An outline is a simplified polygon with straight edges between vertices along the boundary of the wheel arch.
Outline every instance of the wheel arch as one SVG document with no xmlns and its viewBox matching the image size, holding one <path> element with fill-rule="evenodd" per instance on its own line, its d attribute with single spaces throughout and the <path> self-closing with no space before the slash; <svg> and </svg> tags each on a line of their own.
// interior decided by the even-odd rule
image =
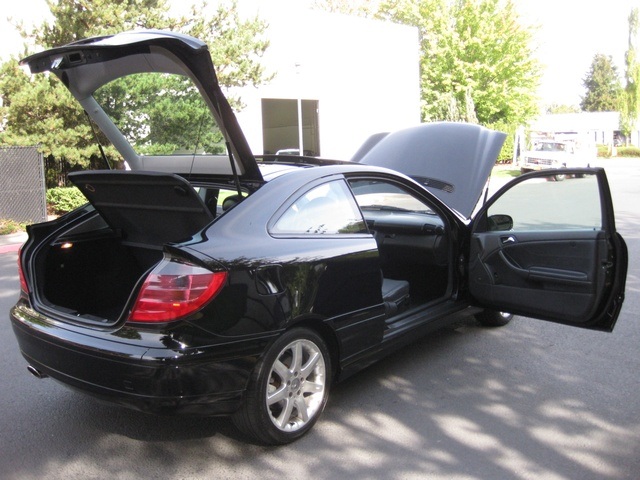
<svg viewBox="0 0 640 480">
<path fill-rule="evenodd" d="M 330 355 L 332 379 L 335 380 L 340 370 L 340 366 L 341 350 L 339 341 L 335 331 L 325 320 L 318 318 L 306 318 L 292 324 L 286 331 L 298 328 L 305 328 L 313 331 L 319 335 L 325 342 Z"/>
</svg>

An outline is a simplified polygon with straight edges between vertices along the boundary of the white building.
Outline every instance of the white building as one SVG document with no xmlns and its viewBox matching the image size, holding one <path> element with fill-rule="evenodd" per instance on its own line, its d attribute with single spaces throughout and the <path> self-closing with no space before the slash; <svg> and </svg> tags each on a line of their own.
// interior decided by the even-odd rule
<svg viewBox="0 0 640 480">
<path fill-rule="evenodd" d="M 554 134 L 555 138 L 568 137 L 576 136 L 586 140 L 590 143 L 597 144 L 614 145 L 614 137 L 620 134 L 620 113 L 616 112 L 582 112 L 580 113 L 550 114 L 541 116 L 530 124 L 529 129 L 532 132 L 538 132 L 542 134 Z M 630 142 L 634 145 L 638 145 L 638 130 L 631 134 Z"/>
<path fill-rule="evenodd" d="M 305 153 L 326 158 L 348 159 L 371 133 L 390 131 L 420 123 L 419 42 L 417 29 L 391 23 L 295 7 L 293 2 L 279 2 L 280 7 L 289 6 L 288 10 L 270 8 L 259 10 L 259 16 L 269 24 L 267 35 L 270 45 L 262 61 L 268 72 L 276 73 L 274 79 L 264 86 L 244 88 L 240 94 L 247 107 L 238 114 L 238 119 L 255 154 L 272 153 L 285 149 L 302 149 Z M 274 3 L 264 2 L 272 7 Z"/>
</svg>

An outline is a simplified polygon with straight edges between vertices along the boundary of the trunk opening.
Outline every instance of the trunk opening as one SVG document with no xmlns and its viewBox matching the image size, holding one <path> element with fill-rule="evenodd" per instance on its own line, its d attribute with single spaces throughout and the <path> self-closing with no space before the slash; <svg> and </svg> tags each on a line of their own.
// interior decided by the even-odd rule
<svg viewBox="0 0 640 480">
<path fill-rule="evenodd" d="M 56 243 L 39 254 L 41 268 L 39 276 L 40 280 L 42 300 L 45 304 L 63 313 L 106 324 L 115 322 L 119 319 L 137 283 L 145 273 L 162 259 L 163 254 L 160 249 L 125 245 L 120 238 L 110 237 L 77 242 Z"/>
<path fill-rule="evenodd" d="M 135 300 L 133 296 L 146 275 L 163 257 L 163 246 L 168 243 L 178 243 L 188 240 L 213 221 L 221 199 L 221 188 L 198 187 L 197 192 L 186 179 L 176 175 L 155 172 L 105 171 L 74 172 L 68 176 L 89 200 L 94 210 L 86 206 L 85 213 L 69 220 L 66 228 L 59 229 L 56 237 L 48 237 L 52 232 L 51 228 L 32 229 L 34 238 L 41 246 L 32 258 L 37 289 L 36 295 L 41 305 L 64 315 L 67 319 L 102 326 L 114 325 L 128 313 L 124 309 Z M 204 201 L 213 200 L 210 209 Z M 65 219 L 60 218 L 60 226 L 64 225 Z"/>
</svg>

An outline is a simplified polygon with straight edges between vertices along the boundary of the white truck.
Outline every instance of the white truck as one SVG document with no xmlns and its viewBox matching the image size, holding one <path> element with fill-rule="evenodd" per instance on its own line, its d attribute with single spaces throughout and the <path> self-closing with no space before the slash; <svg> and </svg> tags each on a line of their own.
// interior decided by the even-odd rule
<svg viewBox="0 0 640 480">
<path fill-rule="evenodd" d="M 534 141 L 532 150 L 525 151 L 522 156 L 520 165 L 522 173 L 546 169 L 571 168 L 579 168 L 592 166 L 596 158 L 596 151 L 595 147 L 584 146 L 575 141 L 571 140 L 542 139 Z M 564 180 L 564 175 L 556 175 L 556 181 Z"/>
</svg>

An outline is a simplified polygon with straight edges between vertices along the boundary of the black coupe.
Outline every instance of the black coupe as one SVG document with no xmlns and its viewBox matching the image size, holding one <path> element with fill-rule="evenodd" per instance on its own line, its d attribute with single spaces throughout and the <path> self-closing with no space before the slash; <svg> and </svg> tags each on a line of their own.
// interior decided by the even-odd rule
<svg viewBox="0 0 640 480">
<path fill-rule="evenodd" d="M 169 32 L 138 31 L 80 41 L 31 56 L 22 61 L 35 73 L 48 71 L 58 76 L 89 115 L 106 156 L 117 155 L 126 169 L 84 171 L 68 175 L 90 203 L 55 220 L 28 227 L 29 238 L 19 254 L 21 296 L 10 312 L 13 329 L 32 374 L 51 377 L 71 387 L 118 404 L 150 412 L 231 415 L 237 426 L 264 444 L 280 444 L 296 440 L 313 426 L 326 404 L 332 382 L 343 379 L 422 334 L 470 314 L 486 325 L 506 325 L 513 313 L 601 331 L 612 331 L 623 301 L 627 266 L 627 247 L 616 230 L 609 186 L 603 169 L 564 170 L 570 181 L 554 182 L 545 171 L 519 177 L 486 200 L 487 180 L 506 135 L 479 126 L 457 123 L 426 124 L 388 134 L 376 135 L 348 162 L 289 156 L 254 157 L 218 83 L 207 45 L 194 38 Z"/>
</svg>

